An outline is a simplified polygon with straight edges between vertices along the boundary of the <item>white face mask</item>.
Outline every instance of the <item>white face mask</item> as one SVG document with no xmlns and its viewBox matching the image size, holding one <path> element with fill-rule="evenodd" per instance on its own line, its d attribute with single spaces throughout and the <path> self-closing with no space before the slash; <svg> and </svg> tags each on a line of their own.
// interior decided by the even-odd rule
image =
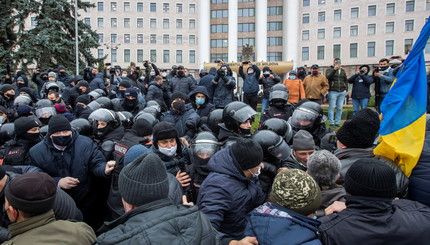
<svg viewBox="0 0 430 245">
<path fill-rule="evenodd" d="M 252 171 L 248 170 L 252 175 L 253 178 L 258 178 L 261 173 L 261 167 L 258 167 L 258 169 L 257 173 L 253 173 Z"/>
<path fill-rule="evenodd" d="M 176 153 L 177 149 L 177 145 L 174 146 L 169 148 L 160 147 L 159 145 L 159 151 L 164 154 L 168 156 L 172 156 Z"/>
<path fill-rule="evenodd" d="M 155 76 L 155 72 L 151 72 L 150 74 L 151 76 Z"/>
<path fill-rule="evenodd" d="M 127 74 L 121 74 L 121 77 L 127 77 Z"/>
</svg>

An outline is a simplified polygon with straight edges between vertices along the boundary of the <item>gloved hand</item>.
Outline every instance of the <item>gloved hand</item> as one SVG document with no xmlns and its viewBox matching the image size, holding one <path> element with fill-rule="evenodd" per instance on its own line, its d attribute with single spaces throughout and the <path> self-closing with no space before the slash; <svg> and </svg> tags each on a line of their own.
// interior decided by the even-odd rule
<svg viewBox="0 0 430 245">
<path fill-rule="evenodd" d="M 192 120 L 188 120 L 185 122 L 185 126 L 189 129 L 191 130 L 196 129 L 196 123 Z"/>
</svg>

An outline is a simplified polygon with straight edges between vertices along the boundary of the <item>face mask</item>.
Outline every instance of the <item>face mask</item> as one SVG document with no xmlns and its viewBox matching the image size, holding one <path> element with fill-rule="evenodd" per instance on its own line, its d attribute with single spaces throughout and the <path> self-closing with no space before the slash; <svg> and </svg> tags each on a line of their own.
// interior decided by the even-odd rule
<svg viewBox="0 0 430 245">
<path fill-rule="evenodd" d="M 240 132 L 245 135 L 250 135 L 251 133 L 251 129 L 247 129 L 239 128 Z"/>
<path fill-rule="evenodd" d="M 145 77 L 143 76 L 140 77 L 141 80 L 145 80 Z"/>
<path fill-rule="evenodd" d="M 47 118 L 39 118 L 39 119 L 43 125 L 48 125 L 50 118 L 51 117 Z"/>
<path fill-rule="evenodd" d="M 255 72 L 252 70 L 248 70 L 248 74 L 251 74 Z"/>
<path fill-rule="evenodd" d="M 164 154 L 168 156 L 172 156 L 176 153 L 177 149 L 177 145 L 174 146 L 169 148 L 159 147 L 159 151 Z"/>
<path fill-rule="evenodd" d="M 8 93 L 6 93 L 5 96 L 9 98 L 10 98 L 14 97 L 14 94 Z"/>
<path fill-rule="evenodd" d="M 129 99 L 125 98 L 124 101 L 124 105 L 125 107 L 130 109 L 135 107 L 138 103 L 137 99 Z"/>
<path fill-rule="evenodd" d="M 64 72 L 60 72 L 61 77 L 62 76 L 66 75 L 66 73 Z"/>
<path fill-rule="evenodd" d="M 296 78 L 296 76 L 289 76 L 290 81 L 291 80 L 295 80 Z"/>
<path fill-rule="evenodd" d="M 155 76 L 155 72 L 150 72 L 151 77 L 152 76 Z"/>
<path fill-rule="evenodd" d="M 277 102 L 273 105 L 275 105 L 275 107 L 280 108 L 284 108 L 285 104 L 286 103 L 281 102 Z"/>
<path fill-rule="evenodd" d="M 26 133 L 21 136 L 22 139 L 27 140 L 31 142 L 39 142 L 40 140 L 40 133 Z"/>
<path fill-rule="evenodd" d="M 52 103 L 55 104 L 58 102 L 55 100 L 51 100 Z"/>
<path fill-rule="evenodd" d="M 107 134 L 109 132 L 108 127 L 107 125 L 106 127 L 102 128 L 97 128 L 93 129 L 93 133 L 97 138 L 101 138 Z"/>
<path fill-rule="evenodd" d="M 41 80 L 47 81 L 48 79 L 48 77 L 44 76 L 43 77 L 42 75 Z"/>
<path fill-rule="evenodd" d="M 166 73 L 162 73 L 162 77 L 166 77 L 168 75 Z"/>
<path fill-rule="evenodd" d="M 77 90 L 80 95 L 84 94 L 83 93 L 83 90 L 79 88 Z"/>
<path fill-rule="evenodd" d="M 179 101 L 174 102 L 172 106 L 175 110 L 180 112 L 185 110 L 185 102 L 181 100 L 177 100 Z"/>
<path fill-rule="evenodd" d="M 127 74 L 121 74 L 121 77 L 125 78 L 126 76 L 127 78 Z"/>
<path fill-rule="evenodd" d="M 298 71 L 298 75 L 303 76 L 305 75 L 305 72 L 303 71 Z"/>
<path fill-rule="evenodd" d="M 178 71 L 178 73 L 177 71 L 178 77 L 184 77 L 185 75 L 186 74 L 182 71 Z"/>
<path fill-rule="evenodd" d="M 384 71 L 389 68 L 387 67 L 389 66 L 382 66 L 378 68 L 380 69 L 378 70 Z"/>
<path fill-rule="evenodd" d="M 68 136 L 51 136 L 52 141 L 55 145 L 62 146 L 67 146 L 72 140 L 72 136 L 70 135 Z"/>
<path fill-rule="evenodd" d="M 258 169 L 257 173 L 254 173 L 249 170 L 248 170 L 252 175 L 253 178 L 258 178 L 261 173 L 261 167 L 258 167 Z"/>
<path fill-rule="evenodd" d="M 196 98 L 196 103 L 201 105 L 205 103 L 205 99 L 203 98 Z"/>
<path fill-rule="evenodd" d="M 312 73 L 312 75 L 318 75 L 319 73 L 319 71 L 317 70 L 313 70 Z"/>
<path fill-rule="evenodd" d="M 270 72 L 265 72 L 264 71 L 263 76 L 267 78 L 268 77 L 270 76 Z"/>
</svg>

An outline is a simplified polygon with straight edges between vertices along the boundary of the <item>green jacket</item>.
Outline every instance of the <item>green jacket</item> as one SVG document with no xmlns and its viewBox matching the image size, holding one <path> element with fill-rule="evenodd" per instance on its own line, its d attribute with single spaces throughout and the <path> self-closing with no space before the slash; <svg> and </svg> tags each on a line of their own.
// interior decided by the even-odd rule
<svg viewBox="0 0 430 245">
<path fill-rule="evenodd" d="M 347 90 L 348 90 L 348 86 L 347 77 L 345 70 L 341 67 L 340 70 L 335 70 L 333 66 L 331 66 L 326 72 L 326 76 L 329 82 L 329 91 L 333 91 L 340 92 Z"/>
<path fill-rule="evenodd" d="M 83 245 L 87 244 L 89 245 L 94 243 L 96 239 L 94 231 L 86 224 L 82 222 L 76 222 L 60 220 L 55 220 L 54 212 L 52 210 L 40 215 L 32 217 L 21 222 L 15 223 L 9 226 L 8 228 L 11 234 L 11 239 L 3 243 L 2 245 L 30 245 L 40 245 L 60 244 L 64 245 L 68 244 L 73 245 L 78 244 Z"/>
</svg>

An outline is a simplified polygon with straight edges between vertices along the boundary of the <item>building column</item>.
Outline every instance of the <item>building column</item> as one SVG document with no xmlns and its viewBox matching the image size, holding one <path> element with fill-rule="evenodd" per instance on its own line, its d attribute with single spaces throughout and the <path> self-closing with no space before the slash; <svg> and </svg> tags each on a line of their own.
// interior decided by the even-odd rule
<svg viewBox="0 0 430 245">
<path fill-rule="evenodd" d="M 236 0 L 231 0 L 229 1 L 228 2 L 228 31 L 229 29 L 228 36 L 228 62 L 237 61 L 238 43 L 238 34 L 237 30 L 238 26 L 238 1 Z"/>
<path fill-rule="evenodd" d="M 267 0 L 256 0 L 255 13 L 256 13 L 255 24 L 255 57 L 256 61 L 266 61 L 267 59 Z"/>
<path fill-rule="evenodd" d="M 198 52 L 197 56 L 198 58 L 198 64 L 200 68 L 203 68 L 203 62 L 209 63 L 210 62 L 210 10 L 211 12 L 210 5 L 210 0 L 198 0 L 198 10 L 199 30 L 197 38 Z"/>
<path fill-rule="evenodd" d="M 299 0 L 284 0 L 283 3 L 284 8 L 283 9 L 283 60 L 288 61 L 293 61 L 293 67 L 296 68 L 298 64 L 299 54 L 299 47 L 298 43 L 299 35 Z"/>
</svg>

